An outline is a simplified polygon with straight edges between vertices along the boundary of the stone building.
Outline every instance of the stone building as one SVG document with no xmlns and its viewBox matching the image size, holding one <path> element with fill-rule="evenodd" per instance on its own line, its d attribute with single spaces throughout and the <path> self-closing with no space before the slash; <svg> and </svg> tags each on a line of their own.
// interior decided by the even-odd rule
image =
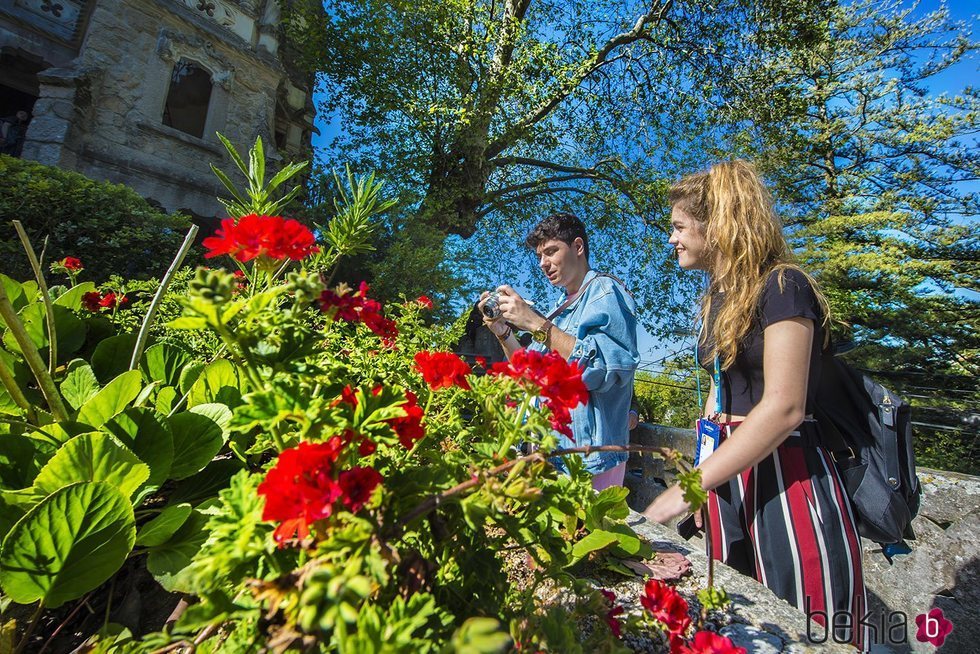
<svg viewBox="0 0 980 654">
<path fill-rule="evenodd" d="M 213 217 L 223 212 L 215 197 L 226 194 L 209 168 L 211 161 L 228 171 L 231 167 L 215 132 L 221 132 L 243 151 L 261 134 L 270 161 L 306 159 L 313 127 L 312 78 L 291 68 L 287 45 L 281 42 L 280 0 L 0 0 L 0 117 L 25 108 L 32 113 L 22 157 L 80 172 L 91 178 L 123 183 L 169 211 L 183 210 L 201 217 Z"/>
</svg>

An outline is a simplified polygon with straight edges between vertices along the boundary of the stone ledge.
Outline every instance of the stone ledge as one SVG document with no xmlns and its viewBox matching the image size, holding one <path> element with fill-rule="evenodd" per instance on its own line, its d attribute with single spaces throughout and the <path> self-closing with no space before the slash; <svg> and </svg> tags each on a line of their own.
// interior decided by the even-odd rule
<svg viewBox="0 0 980 654">
<path fill-rule="evenodd" d="M 714 569 L 715 585 L 723 587 L 733 601 L 733 623 L 722 629 L 722 633 L 751 653 L 794 654 L 821 653 L 854 654 L 857 650 L 851 646 L 829 642 L 822 644 L 812 643 L 807 640 L 805 615 L 754 580 L 722 564 L 716 564 Z M 707 558 L 704 552 L 681 538 L 670 527 L 648 522 L 637 513 L 631 513 L 628 522 L 637 533 L 658 548 L 678 550 L 692 562 L 693 583 L 702 588 L 707 585 Z M 814 634 L 822 635 L 823 629 L 815 627 Z"/>
<path fill-rule="evenodd" d="M 140 120 L 135 123 L 140 129 L 156 133 L 170 139 L 177 140 L 183 143 L 203 150 L 209 153 L 216 155 L 220 158 L 224 155 L 224 149 L 218 145 L 167 126 L 147 121 Z"/>
</svg>

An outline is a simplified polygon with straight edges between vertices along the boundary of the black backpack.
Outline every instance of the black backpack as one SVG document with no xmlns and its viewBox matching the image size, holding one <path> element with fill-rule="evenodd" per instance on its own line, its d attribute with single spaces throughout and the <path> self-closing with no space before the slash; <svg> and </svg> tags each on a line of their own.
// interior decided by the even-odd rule
<svg viewBox="0 0 980 654">
<path fill-rule="evenodd" d="M 822 357 L 822 369 L 815 409 L 815 417 L 821 429 L 824 446 L 833 454 L 837 468 L 853 507 L 859 535 L 884 545 L 915 538 L 910 524 L 919 509 L 921 489 L 916 475 L 912 439 L 910 406 L 906 401 L 843 361 L 828 353 Z"/>
</svg>

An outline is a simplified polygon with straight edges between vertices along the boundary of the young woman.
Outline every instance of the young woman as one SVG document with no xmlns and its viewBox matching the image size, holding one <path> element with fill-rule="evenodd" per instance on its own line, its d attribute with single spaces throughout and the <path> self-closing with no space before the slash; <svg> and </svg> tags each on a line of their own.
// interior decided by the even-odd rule
<svg viewBox="0 0 980 654">
<path fill-rule="evenodd" d="M 698 361 L 719 381 L 721 406 L 717 406 L 715 380 L 702 413 L 721 427 L 718 447 L 699 464 L 704 488 L 710 491 L 708 506 L 714 558 L 754 578 L 828 628 L 828 637 L 866 648 L 864 629 L 855 627 L 867 610 L 862 571 L 861 545 L 849 505 L 829 451 L 824 450 L 811 412 L 820 372 L 820 355 L 829 314 L 827 302 L 812 278 L 794 264 L 769 193 L 753 167 L 744 161 L 731 161 L 683 178 L 670 190 L 672 233 L 670 239 L 682 269 L 707 271 L 710 282 L 702 303 Z M 676 485 L 659 496 L 644 512 L 647 518 L 661 523 L 691 511 Z"/>
</svg>

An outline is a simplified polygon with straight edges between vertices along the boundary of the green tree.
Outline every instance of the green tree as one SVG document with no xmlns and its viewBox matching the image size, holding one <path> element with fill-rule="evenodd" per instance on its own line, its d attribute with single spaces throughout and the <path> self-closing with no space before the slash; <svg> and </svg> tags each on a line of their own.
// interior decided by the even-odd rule
<svg viewBox="0 0 980 654">
<path fill-rule="evenodd" d="M 538 0 L 368 1 L 336 0 L 320 13 L 318 3 L 293 2 L 285 15 L 295 43 L 303 43 L 307 64 L 322 72 L 326 100 L 321 109 L 341 123 L 342 131 L 329 152 L 327 164 L 349 160 L 360 169 L 372 169 L 398 189 L 405 212 L 400 224 L 422 221 L 442 234 L 478 237 L 476 243 L 450 241 L 443 256 L 457 263 L 462 255 L 473 255 L 480 270 L 495 266 L 511 275 L 514 268 L 512 237 L 523 232 L 531 220 L 564 208 L 588 217 L 593 233 L 609 235 L 611 248 L 594 249 L 623 264 L 618 271 L 633 279 L 649 314 L 671 315 L 664 307 L 677 299 L 658 284 L 639 284 L 653 269 L 668 268 L 667 279 L 674 279 L 674 267 L 661 245 L 666 233 L 662 198 L 670 180 L 691 167 L 713 135 L 708 118 L 719 102 L 716 79 L 726 79 L 750 41 L 742 37 L 755 26 L 765 22 L 775 34 L 822 3 L 812 0 L 784 3 L 725 0 L 712 6 L 671 0 Z M 398 242 L 407 246 L 413 242 L 393 227 Z"/>
<path fill-rule="evenodd" d="M 760 48 L 761 57 L 747 61 L 736 78 L 745 98 L 733 104 L 727 118 L 743 120 L 734 138 L 739 151 L 755 156 L 776 188 L 791 238 L 805 266 L 819 277 L 837 318 L 847 325 L 838 335 L 861 346 L 848 356 L 862 368 L 892 372 L 887 381 L 906 393 L 927 401 L 939 389 L 953 389 L 944 398 L 945 416 L 923 410 L 916 419 L 954 429 L 927 439 L 953 447 L 957 457 L 976 455 L 976 432 L 960 431 L 959 414 L 978 399 L 976 379 L 980 373 L 980 334 L 977 329 L 980 253 L 975 225 L 980 206 L 972 185 L 980 176 L 976 134 L 980 123 L 980 96 L 969 85 L 956 94 L 931 94 L 928 86 L 935 76 L 968 59 L 977 49 L 965 25 L 951 21 L 945 7 L 917 18 L 899 2 L 875 3 L 864 1 L 834 6 L 801 48 Z"/>
</svg>

